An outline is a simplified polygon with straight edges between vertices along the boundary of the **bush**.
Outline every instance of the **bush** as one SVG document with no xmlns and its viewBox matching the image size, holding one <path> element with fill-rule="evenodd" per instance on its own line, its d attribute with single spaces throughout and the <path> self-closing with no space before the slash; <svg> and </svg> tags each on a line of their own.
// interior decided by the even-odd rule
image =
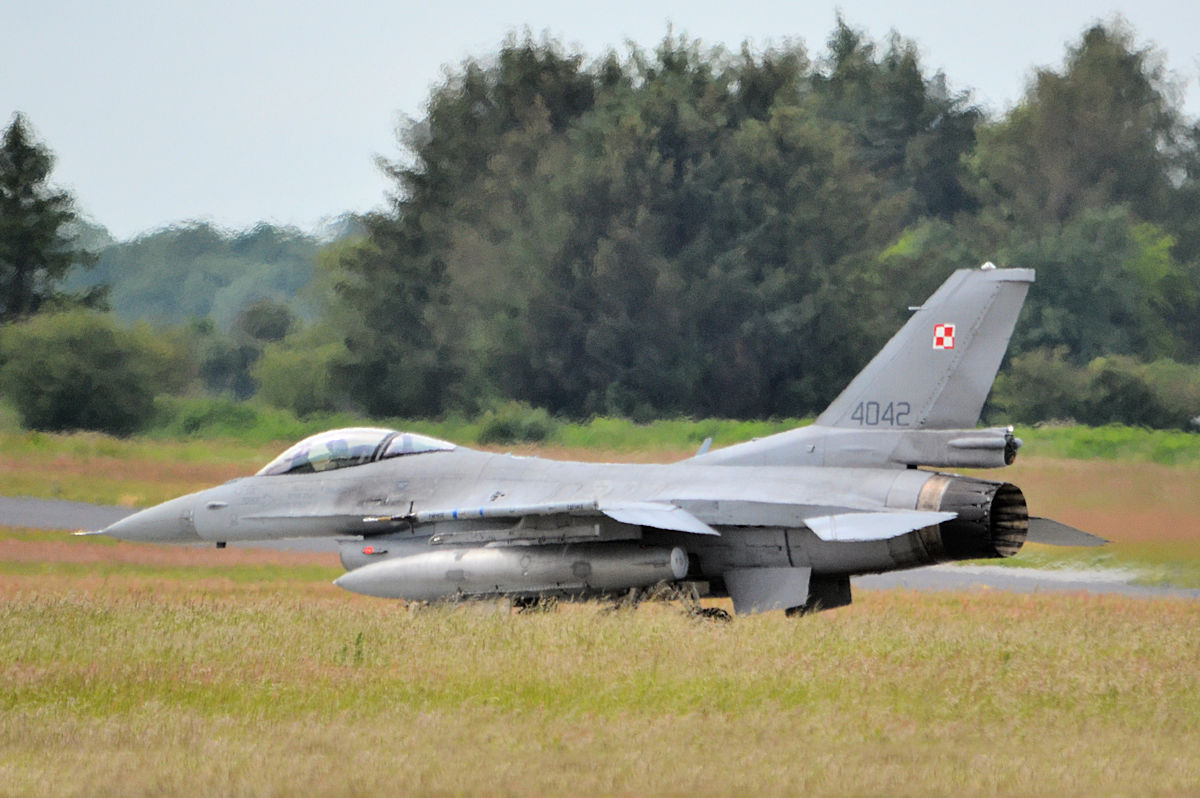
<svg viewBox="0 0 1200 798">
<path fill-rule="evenodd" d="M 1086 366 L 1076 366 L 1066 361 L 1064 348 L 1035 350 L 1015 357 L 1008 370 L 997 379 L 991 403 L 1009 421 L 1029 423 L 1071 419 L 1095 427 L 1114 423 L 1160 429 L 1192 429 L 1194 417 L 1200 416 L 1200 366 L 1181 364 L 1165 358 L 1147 364 L 1131 357 L 1114 355 L 1096 358 Z"/>
<path fill-rule="evenodd" d="M 523 442 L 541 442 L 553 435 L 559 425 L 545 409 L 531 407 L 521 402 L 512 401 L 497 406 L 485 412 L 481 420 L 481 428 L 477 438 L 479 444 L 499 444 Z"/>
<path fill-rule="evenodd" d="M 333 367 L 346 351 L 340 341 L 308 347 L 294 347 L 282 342 L 265 346 L 261 358 L 251 367 L 251 373 L 258 386 L 258 397 L 274 407 L 286 409 L 303 418 L 318 413 L 335 411 L 344 399 L 333 376 Z"/>
<path fill-rule="evenodd" d="M 1087 390 L 1089 380 L 1084 370 L 1067 362 L 1065 346 L 1052 349 L 1037 349 L 1014 357 L 1008 369 L 997 377 L 991 396 L 990 404 L 1010 420 L 1030 423 L 1042 421 L 1073 419 L 1079 417 L 1083 398 Z"/>
<path fill-rule="evenodd" d="M 247 444 L 263 444 L 297 440 L 323 430 L 351 426 L 367 426 L 378 422 L 344 413 L 320 414 L 301 420 L 288 410 L 268 407 L 256 401 L 239 401 L 227 396 L 160 396 L 156 398 L 152 424 L 145 431 L 145 436 L 173 440 L 235 439 Z"/>
<path fill-rule="evenodd" d="M 28 428 L 51 431 L 86 429 L 126 436 L 140 429 L 149 420 L 154 398 L 155 375 L 165 371 L 162 360 L 170 354 L 164 349 L 152 346 L 142 334 L 119 327 L 111 317 L 90 311 L 78 310 L 64 313 L 44 314 L 0 330 L 0 389 L 17 411 L 23 424 Z"/>
</svg>

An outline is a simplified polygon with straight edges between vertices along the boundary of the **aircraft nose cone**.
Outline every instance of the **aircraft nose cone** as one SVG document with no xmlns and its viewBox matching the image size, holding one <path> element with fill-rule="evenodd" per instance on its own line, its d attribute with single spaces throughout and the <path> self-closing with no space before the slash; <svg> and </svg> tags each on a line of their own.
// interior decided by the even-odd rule
<svg viewBox="0 0 1200 798">
<path fill-rule="evenodd" d="M 192 522 L 192 501 L 183 499 L 177 499 L 135 513 L 107 527 L 102 531 L 104 535 L 123 540 L 142 542 L 195 542 L 200 540 Z"/>
</svg>

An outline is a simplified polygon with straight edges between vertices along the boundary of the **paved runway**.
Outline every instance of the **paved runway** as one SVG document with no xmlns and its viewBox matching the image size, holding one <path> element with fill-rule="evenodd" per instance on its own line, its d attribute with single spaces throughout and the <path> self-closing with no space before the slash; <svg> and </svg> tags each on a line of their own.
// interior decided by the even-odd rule
<svg viewBox="0 0 1200 798">
<path fill-rule="evenodd" d="M 103 506 L 71 501 L 38 499 L 22 497 L 0 497 L 0 526 L 22 527 L 43 529 L 88 530 L 101 529 L 135 512 L 125 507 Z"/>
<path fill-rule="evenodd" d="M 0 496 L 0 526 L 5 526 L 55 530 L 99 530 L 135 512 L 130 508 L 96 505 L 72 501 Z M 316 539 L 255 542 L 251 544 L 233 543 L 229 545 L 296 551 L 337 552 L 337 546 L 334 539 Z"/>
<path fill-rule="evenodd" d="M 1048 592 L 1080 592 L 1150 597 L 1174 597 L 1200 599 L 1200 590 L 1130 584 L 1137 577 L 1137 573 L 1110 569 L 1084 570 L 1054 570 L 999 566 L 943 564 L 910 570 L 856 577 L 851 580 L 855 588 L 870 589 L 906 588 L 925 591 L 987 589 L 1021 593 Z"/>
<path fill-rule="evenodd" d="M 946 564 L 910 570 L 853 578 L 854 587 L 865 589 L 885 589 L 902 588 L 928 591 L 986 589 L 1024 593 L 1053 591 L 1062 592 L 1115 593 L 1130 596 L 1200 598 L 1200 590 L 1130 584 L 1137 577 L 1136 573 L 1116 570 L 1045 570 L 1014 567 Z M 0 497 L 0 526 L 72 530 L 91 530 L 100 529 L 132 513 L 128 508 L 94 505 L 77 502 L 16 497 Z M 335 552 L 337 547 L 331 538 L 231 544 L 275 549 Z"/>
</svg>

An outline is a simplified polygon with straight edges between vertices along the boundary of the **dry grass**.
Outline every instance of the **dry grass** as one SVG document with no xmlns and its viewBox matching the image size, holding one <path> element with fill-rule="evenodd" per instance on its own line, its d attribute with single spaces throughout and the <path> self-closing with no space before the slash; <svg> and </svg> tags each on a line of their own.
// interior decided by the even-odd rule
<svg viewBox="0 0 1200 798">
<path fill-rule="evenodd" d="M 283 447 L 258 447 L 226 442 L 168 442 L 145 440 L 121 440 L 93 433 L 51 434 L 0 432 L 0 489 L 6 495 L 64 499 L 94 503 L 138 507 L 150 506 L 182 494 L 253 473 Z"/>
<path fill-rule="evenodd" d="M 1146 584 L 1168 584 L 1180 587 L 1200 588 L 1200 489 L 1200 469 L 1143 463 L 1028 458 L 1001 472 L 976 472 L 979 477 L 1008 480 L 1020 486 L 1027 497 L 1031 514 L 1054 518 L 1113 541 L 1103 548 L 1068 548 L 1029 546 L 1013 559 L 993 562 L 1004 565 L 1034 567 L 1092 567 L 1123 568 L 1141 575 L 1137 581 Z"/>
<path fill-rule="evenodd" d="M 1200 538 L 1200 469 L 1144 463 L 1029 458 L 1001 471 L 977 472 L 980 477 L 1009 480 L 1021 487 L 1034 514 L 1056 518 L 1121 543 L 1184 541 L 1194 541 Z"/>
<path fill-rule="evenodd" d="M 302 794 L 879 794 L 1185 794 L 1200 783 L 1200 602 L 1053 595 L 864 593 L 853 607 L 797 621 L 774 614 L 739 619 L 728 625 L 691 621 L 670 605 L 611 613 L 594 604 L 565 607 L 553 614 L 511 615 L 493 605 L 418 610 L 340 593 L 326 582 L 297 579 L 250 583 L 234 578 L 169 579 L 139 572 L 92 578 L 70 574 L 0 574 L 0 792 L 7 795 Z"/>
<path fill-rule="evenodd" d="M 719 624 L 689 620 L 671 605 L 610 613 L 596 604 L 564 606 L 557 613 L 513 615 L 493 604 L 419 610 L 344 593 L 329 584 L 339 570 L 332 555 L 143 545 L 0 528 L 0 795 L 601 794 L 1185 795 L 1200 792 L 1200 602 L 1060 594 L 859 592 L 852 607 L 795 621 L 772 613 Z M 1200 562 L 1200 501 L 1192 468 L 1027 459 L 1003 474 L 1024 488 L 1035 512 L 1076 524 L 1117 541 L 1098 556 L 1149 563 Z M 186 460 L 175 471 L 167 450 L 20 456 L 8 473 L 46 478 L 120 471 L 143 480 L 145 497 L 192 490 L 253 469 L 244 454 Z"/>
<path fill-rule="evenodd" d="M 611 613 L 594 604 L 565 606 L 553 614 L 513 615 L 493 604 L 424 610 L 345 594 L 328 584 L 336 570 L 309 554 L 118 544 L 17 530 L 4 542 L 0 589 L 0 793 L 8 795 L 305 794 L 684 794 L 1186 794 L 1200 783 L 1200 602 L 1095 596 L 862 592 L 850 608 L 797 621 L 769 613 L 724 625 L 691 621 L 670 605 Z"/>
</svg>

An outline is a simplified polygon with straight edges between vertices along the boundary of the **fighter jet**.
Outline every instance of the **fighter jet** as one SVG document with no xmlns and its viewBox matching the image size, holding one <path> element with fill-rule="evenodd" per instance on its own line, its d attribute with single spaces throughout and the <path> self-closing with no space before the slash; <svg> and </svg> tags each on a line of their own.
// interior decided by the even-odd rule
<svg viewBox="0 0 1200 798">
<path fill-rule="evenodd" d="M 1013 484 L 945 473 L 943 469 L 1002 467 L 1012 463 L 1021 444 L 1011 429 L 976 426 L 1035 272 L 987 265 L 952 274 L 812 425 L 711 451 L 672 464 L 596 464 L 483 452 L 419 434 L 376 428 L 337 429 L 304 439 L 251 476 L 148 508 L 95 533 L 126 540 L 177 543 L 247 541 L 320 536 L 337 537 L 346 573 L 334 583 L 356 593 L 421 602 L 502 597 L 523 603 L 550 596 L 575 597 L 622 594 L 656 586 L 707 585 L 707 595 L 730 596 L 737 614 L 782 609 L 794 614 L 850 604 L 850 576 L 966 559 L 1012 557 L 1027 539 L 1064 545 L 1096 545 L 1105 541 L 1053 521 L 1029 515 L 1022 491 Z"/>
</svg>

